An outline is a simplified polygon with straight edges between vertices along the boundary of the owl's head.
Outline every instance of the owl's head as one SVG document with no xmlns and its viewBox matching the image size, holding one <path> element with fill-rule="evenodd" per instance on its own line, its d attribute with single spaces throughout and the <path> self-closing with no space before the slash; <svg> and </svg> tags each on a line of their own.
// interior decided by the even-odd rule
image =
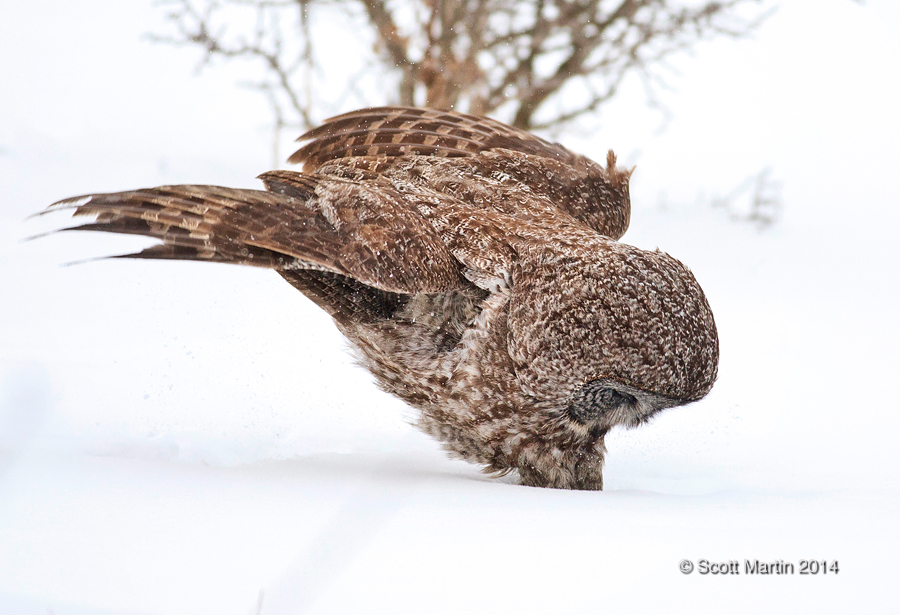
<svg viewBox="0 0 900 615">
<path fill-rule="evenodd" d="M 574 421 L 635 426 L 661 409 L 698 400 L 708 393 L 716 379 L 719 351 L 715 322 L 704 293 L 691 272 L 681 262 L 660 251 L 650 252 L 600 237 L 585 237 L 563 249 L 548 245 L 527 254 L 515 272 L 508 323 L 508 347 L 515 366 L 517 379 L 528 394 L 565 409 Z"/>
</svg>

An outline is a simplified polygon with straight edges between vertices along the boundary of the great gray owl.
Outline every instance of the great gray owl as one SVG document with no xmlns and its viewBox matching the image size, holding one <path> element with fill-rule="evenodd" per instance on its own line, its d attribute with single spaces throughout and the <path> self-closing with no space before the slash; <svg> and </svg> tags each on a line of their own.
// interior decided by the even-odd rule
<svg viewBox="0 0 900 615">
<path fill-rule="evenodd" d="M 662 409 L 701 399 L 713 387 L 718 365 L 718 338 L 713 316 L 700 286 L 686 266 L 661 251 L 649 252 L 618 242 L 630 220 L 629 171 L 618 170 L 611 150 L 605 168 L 560 146 L 493 120 L 451 112 L 392 107 L 361 110 L 336 117 L 299 138 L 307 143 L 289 159 L 303 171 L 272 171 L 260 175 L 267 191 L 196 185 L 169 186 L 67 199 L 52 205 L 95 220 L 71 229 L 145 235 L 162 242 L 126 258 L 201 260 L 271 268 L 331 315 L 380 386 L 420 410 L 419 427 L 442 442 L 447 451 L 496 473 L 517 471 L 524 485 L 601 490 L 605 435 L 614 425 L 637 426 Z"/>
</svg>

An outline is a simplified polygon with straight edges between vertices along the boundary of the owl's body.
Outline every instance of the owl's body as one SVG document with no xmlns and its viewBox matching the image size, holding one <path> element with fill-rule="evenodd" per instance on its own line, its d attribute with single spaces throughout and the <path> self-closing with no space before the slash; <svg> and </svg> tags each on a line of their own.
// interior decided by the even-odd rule
<svg viewBox="0 0 900 615">
<path fill-rule="evenodd" d="M 614 425 L 636 426 L 661 409 L 700 399 L 710 390 L 717 374 L 718 346 L 715 325 L 703 292 L 687 268 L 663 252 L 648 252 L 617 242 L 630 223 L 629 173 L 617 170 L 611 151 L 605 168 L 565 149 L 494 121 L 455 113 L 403 108 L 367 109 L 334 118 L 301 138 L 310 142 L 290 159 L 304 164 L 302 172 L 274 171 L 260 176 L 269 192 L 202 186 L 174 186 L 70 199 L 56 205 L 76 207 L 75 215 L 94 215 L 97 221 L 75 228 L 150 235 L 163 242 L 130 257 L 228 262 L 272 268 L 330 314 L 382 388 L 420 410 L 419 426 L 454 454 L 499 473 L 517 470 L 524 484 L 577 489 L 601 489 L 605 434 Z"/>
</svg>

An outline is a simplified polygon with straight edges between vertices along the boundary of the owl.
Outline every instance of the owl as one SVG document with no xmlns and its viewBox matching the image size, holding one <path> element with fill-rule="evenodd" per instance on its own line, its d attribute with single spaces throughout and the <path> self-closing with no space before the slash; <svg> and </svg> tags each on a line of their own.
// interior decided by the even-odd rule
<svg viewBox="0 0 900 615">
<path fill-rule="evenodd" d="M 260 175 L 265 191 L 201 185 L 176 185 L 65 199 L 49 209 L 72 209 L 87 222 L 67 229 L 145 235 L 160 241 L 146 250 L 114 258 L 169 259 L 233 263 L 271 269 L 329 314 L 381 388 L 417 409 L 417 426 L 441 442 L 448 452 L 497 475 L 515 472 L 524 486 L 601 490 L 605 435 L 615 426 L 636 427 L 664 409 L 701 399 L 717 379 L 718 333 L 706 297 L 689 269 L 665 252 L 641 250 L 619 241 L 630 221 L 629 171 L 617 168 L 612 150 L 604 167 L 561 146 L 493 120 L 454 112 L 401 107 L 369 108 L 334 117 L 298 139 L 305 143 L 288 161 L 302 165 L 300 171 L 273 170 Z"/>
</svg>

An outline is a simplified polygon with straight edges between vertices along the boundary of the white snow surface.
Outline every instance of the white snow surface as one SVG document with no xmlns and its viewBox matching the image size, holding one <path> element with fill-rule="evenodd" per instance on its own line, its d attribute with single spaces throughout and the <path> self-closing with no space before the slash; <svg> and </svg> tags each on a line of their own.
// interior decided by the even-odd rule
<svg viewBox="0 0 900 615">
<path fill-rule="evenodd" d="M 896 613 L 900 506 L 898 487 L 898 285 L 896 169 L 900 160 L 898 3 L 890 1 L 787 1 L 751 40 L 709 42 L 679 60 L 663 99 L 674 119 L 660 132 L 661 115 L 646 108 L 637 82 L 600 117 L 594 135 L 557 137 L 573 149 L 602 160 L 609 146 L 634 165 L 632 226 L 624 240 L 644 248 L 660 247 L 689 265 L 707 293 L 719 327 L 722 356 L 718 382 L 706 400 L 664 413 L 646 427 L 610 434 L 604 493 L 527 489 L 446 457 L 437 444 L 408 425 L 413 411 L 382 393 L 352 361 L 329 319 L 273 273 L 220 265 L 108 261 L 61 267 L 64 263 L 136 249 L 143 240 L 74 233 L 21 241 L 68 223 L 64 214 L 24 220 L 53 201 L 76 195 L 176 182 L 258 187 L 253 177 L 270 167 L 269 114 L 261 95 L 233 86 L 246 68 L 218 65 L 196 77 L 196 51 L 147 44 L 141 34 L 161 28 L 163 11 L 142 2 L 38 0 L 0 3 L 0 476 L 0 614 L 98 614 L 727 612 Z M 767 232 L 734 221 L 708 204 L 766 165 L 783 184 L 784 218 Z M 682 574 L 683 561 L 739 562 L 740 575 Z M 744 560 L 793 562 L 795 574 L 746 575 Z M 802 559 L 838 561 L 839 574 L 799 575 Z"/>
</svg>

